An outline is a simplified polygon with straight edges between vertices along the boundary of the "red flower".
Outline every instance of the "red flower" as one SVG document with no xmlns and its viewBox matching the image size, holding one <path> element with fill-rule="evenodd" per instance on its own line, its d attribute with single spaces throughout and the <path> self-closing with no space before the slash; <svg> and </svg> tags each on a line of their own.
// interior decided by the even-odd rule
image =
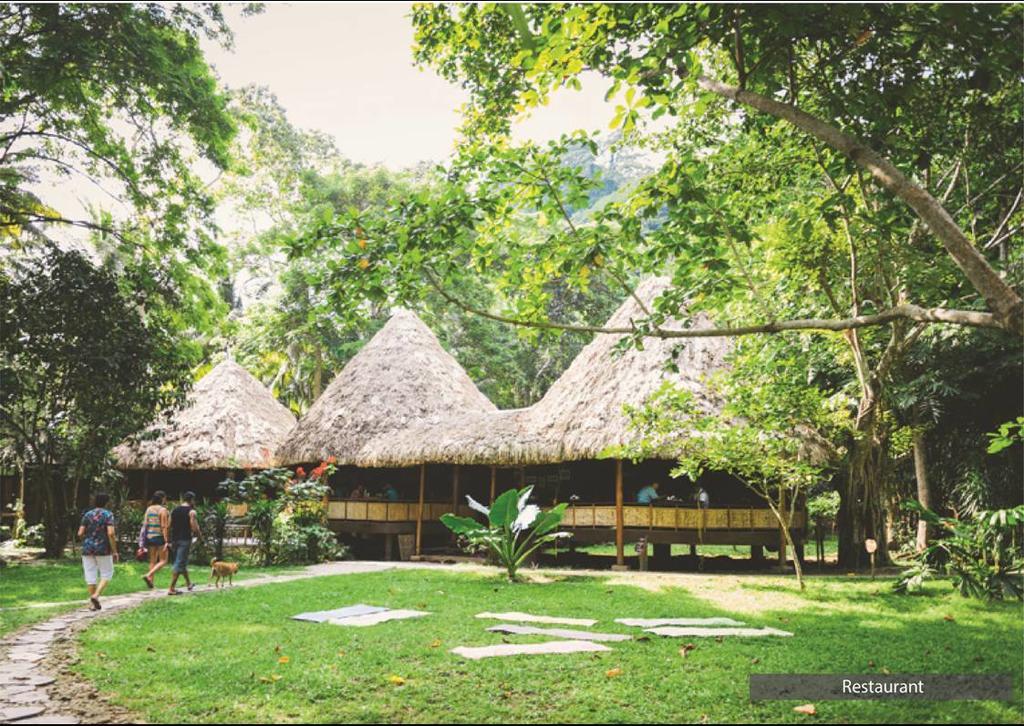
<svg viewBox="0 0 1024 726">
<path fill-rule="evenodd" d="M 324 463 L 329 464 L 327 465 L 335 464 L 337 460 L 335 456 L 329 456 L 325 461 Z"/>
<path fill-rule="evenodd" d="M 296 476 L 299 478 L 304 478 L 306 475 L 305 471 L 302 467 L 298 467 L 296 470 Z"/>
</svg>

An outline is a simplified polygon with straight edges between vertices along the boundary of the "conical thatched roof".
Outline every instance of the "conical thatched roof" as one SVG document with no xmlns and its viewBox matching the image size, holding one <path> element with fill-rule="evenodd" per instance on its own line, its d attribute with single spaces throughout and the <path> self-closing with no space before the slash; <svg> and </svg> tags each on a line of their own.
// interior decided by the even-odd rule
<svg viewBox="0 0 1024 726">
<path fill-rule="evenodd" d="M 319 461 L 330 456 L 336 457 L 339 464 L 360 464 L 359 451 L 376 436 L 398 434 L 418 425 L 436 426 L 449 417 L 496 412 L 496 408 L 477 388 L 456 360 L 442 348 L 437 338 L 414 313 L 400 309 L 334 379 L 287 438 L 278 452 L 278 459 L 285 464 Z"/>
<path fill-rule="evenodd" d="M 596 458 L 609 446 L 628 444 L 633 437 L 623 405 L 641 406 L 667 380 L 692 393 L 704 408 L 714 411 L 719 405 L 708 397 L 705 379 L 709 374 L 722 368 L 730 346 L 729 339 L 718 337 L 676 339 L 644 338 L 642 349 L 630 346 L 621 351 L 616 349 L 622 335 L 597 334 L 528 414 L 528 426 L 545 440 L 557 442 L 559 450 L 557 460 L 565 461 Z M 670 284 L 669 278 L 660 277 L 646 279 L 607 321 L 606 328 L 629 328 L 633 321 L 647 317 L 638 300 L 648 307 Z M 695 327 L 710 327 L 710 320 L 699 314 L 693 323 Z M 666 365 L 674 360 L 678 373 L 666 370 Z M 679 321 L 668 321 L 665 327 L 679 328 Z"/>
<path fill-rule="evenodd" d="M 632 346 L 619 353 L 616 349 L 622 335 L 597 334 L 537 404 L 527 409 L 467 415 L 456 412 L 449 420 L 379 437 L 367 444 L 360 459 L 365 466 L 401 466 L 422 463 L 444 463 L 514 465 L 537 464 L 594 458 L 609 446 L 629 443 L 631 436 L 623 404 L 640 405 L 668 379 L 693 392 L 708 409 L 717 405 L 709 400 L 702 378 L 722 365 L 730 343 L 724 338 L 645 339 L 642 350 Z M 642 283 L 631 297 L 612 316 L 605 327 L 628 328 L 632 321 L 647 317 L 636 298 L 649 306 L 669 284 L 668 278 L 652 278 Z M 673 349 L 679 349 L 675 359 L 680 373 L 666 371 L 666 365 L 672 358 Z M 707 326 L 710 321 L 699 315 L 696 326 Z M 678 327 L 678 323 L 670 321 L 667 327 Z"/>
<path fill-rule="evenodd" d="M 185 405 L 168 419 L 153 426 L 143 435 L 118 446 L 112 452 L 121 469 L 183 469 L 259 468 L 273 466 L 275 450 L 295 424 L 294 415 L 273 397 L 272 393 L 244 368 L 232 360 L 224 360 L 197 382 L 189 394 Z"/>
<path fill-rule="evenodd" d="M 468 465 L 525 465 L 545 463 L 557 459 L 558 449 L 556 443 L 544 438 L 528 424 L 529 409 L 515 409 L 453 416 L 436 424 L 421 424 L 399 432 L 376 437 L 365 446 L 360 455 L 358 464 L 369 467 L 399 467 L 422 463 L 448 463 Z"/>
</svg>

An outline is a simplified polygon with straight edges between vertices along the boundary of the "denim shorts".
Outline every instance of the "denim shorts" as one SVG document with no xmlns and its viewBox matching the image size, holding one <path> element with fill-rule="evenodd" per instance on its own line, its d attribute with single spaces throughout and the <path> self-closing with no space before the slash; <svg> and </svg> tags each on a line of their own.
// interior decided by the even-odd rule
<svg viewBox="0 0 1024 726">
<path fill-rule="evenodd" d="M 165 541 L 162 535 L 158 535 L 153 537 L 146 539 L 146 547 L 164 547 Z"/>
<path fill-rule="evenodd" d="M 179 574 L 187 572 L 189 553 L 191 544 L 191 540 L 180 540 L 172 543 L 173 561 L 172 572 Z"/>
</svg>

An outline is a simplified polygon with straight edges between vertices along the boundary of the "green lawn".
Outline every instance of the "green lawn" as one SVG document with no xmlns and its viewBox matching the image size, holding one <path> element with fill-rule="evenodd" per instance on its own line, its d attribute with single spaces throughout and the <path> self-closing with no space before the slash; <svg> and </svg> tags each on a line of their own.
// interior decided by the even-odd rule
<svg viewBox="0 0 1024 726">
<path fill-rule="evenodd" d="M 957 597 L 946 583 L 931 583 L 924 594 L 905 598 L 890 593 L 890 582 L 859 577 L 812 578 L 806 593 L 798 593 L 790 577 L 684 575 L 685 588 L 656 589 L 653 577 L 640 580 L 644 588 L 600 578 L 548 573 L 543 582 L 509 585 L 497 578 L 468 572 L 391 571 L 292 582 L 179 599 L 156 600 L 114 619 L 99 621 L 82 635 L 81 672 L 149 722 L 425 722 L 576 721 L 591 722 L 802 721 L 790 702 L 748 703 L 748 673 L 850 672 L 939 673 L 1011 672 L 1016 680 L 1017 703 L 819 702 L 817 720 L 849 722 L 1020 722 L 1024 635 L 1019 604 L 986 605 Z M 615 617 L 732 616 L 756 625 L 772 625 L 796 632 L 794 638 L 693 640 L 697 648 L 681 658 L 679 640 L 659 639 L 612 644 L 610 653 L 467 661 L 447 652 L 452 646 L 500 643 L 472 614 L 487 609 L 599 618 L 597 629 L 630 631 L 611 622 Z M 430 610 L 432 616 L 359 629 L 290 621 L 300 611 L 332 608 L 359 602 Z"/>
<path fill-rule="evenodd" d="M 13 630 L 85 604 L 87 596 L 80 560 L 67 559 L 55 561 L 40 561 L 25 563 L 11 563 L 0 570 L 0 637 Z M 141 577 L 148 569 L 148 563 L 124 561 L 115 565 L 114 577 L 104 592 L 104 596 L 124 594 L 147 589 Z M 259 569 L 242 567 L 238 579 L 268 574 L 276 574 L 295 568 L 279 568 Z M 195 565 L 189 569 L 195 583 L 205 586 L 209 572 L 207 567 Z M 166 589 L 170 579 L 170 568 L 166 567 L 156 574 L 156 586 Z M 25 607 L 41 603 L 68 603 L 54 608 Z"/>
</svg>

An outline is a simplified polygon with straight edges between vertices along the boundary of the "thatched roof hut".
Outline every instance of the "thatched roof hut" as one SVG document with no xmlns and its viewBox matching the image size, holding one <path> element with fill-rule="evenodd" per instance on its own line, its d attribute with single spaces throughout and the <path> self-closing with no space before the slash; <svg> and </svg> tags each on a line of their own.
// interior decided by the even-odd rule
<svg viewBox="0 0 1024 726">
<path fill-rule="evenodd" d="M 631 345 L 619 350 L 622 335 L 597 334 L 575 359 L 539 402 L 529 409 L 528 426 L 544 439 L 558 443 L 558 462 L 597 458 L 607 447 L 628 444 L 633 437 L 623 405 L 641 406 L 667 380 L 691 392 L 702 407 L 709 411 L 719 408 L 720 403 L 711 399 L 705 381 L 706 377 L 722 368 L 731 346 L 729 339 L 718 337 L 671 339 L 649 337 L 644 339 L 642 348 Z M 640 303 L 647 308 L 671 284 L 668 278 L 656 277 L 645 280 L 608 320 L 606 328 L 627 328 L 647 315 Z M 710 327 L 711 322 L 705 315 L 697 315 L 693 327 Z M 670 319 L 664 327 L 677 328 L 682 324 Z M 679 372 L 668 370 L 669 363 L 674 363 Z"/>
<path fill-rule="evenodd" d="M 451 416 L 435 424 L 421 424 L 399 432 L 376 437 L 365 446 L 359 457 L 359 465 L 369 467 L 400 467 L 423 463 L 436 463 L 470 465 L 527 465 L 547 463 L 558 458 L 557 443 L 545 438 L 528 423 L 529 408 L 481 413 L 477 412 Z"/>
<path fill-rule="evenodd" d="M 184 406 L 165 420 L 155 424 L 144 433 L 117 446 L 112 452 L 120 469 L 161 470 L 198 470 L 240 468 L 261 468 L 273 465 L 275 450 L 295 424 L 294 415 L 275 399 L 271 392 L 234 360 L 225 359 L 195 384 Z"/>
<path fill-rule="evenodd" d="M 335 456 L 340 464 L 362 464 L 359 455 L 362 448 L 375 437 L 396 435 L 421 424 L 430 430 L 452 416 L 468 416 L 494 413 L 497 409 L 477 388 L 458 362 L 443 349 L 433 332 L 412 312 L 400 309 L 334 379 L 287 438 L 278 452 L 278 459 L 285 464 L 312 462 Z"/>
<path fill-rule="evenodd" d="M 441 463 L 511 465 L 529 465 L 597 458 L 606 447 L 628 443 L 631 435 L 623 404 L 640 405 L 668 379 L 693 392 L 708 409 L 718 405 L 710 400 L 702 379 L 722 366 L 730 344 L 725 338 L 645 339 L 642 350 L 631 346 L 622 351 L 616 349 L 623 335 L 597 334 L 538 403 L 527 409 L 479 414 L 465 414 L 455 411 L 449 420 L 418 426 L 374 439 L 365 448 L 360 462 L 367 466 L 405 466 L 421 463 Z M 668 278 L 649 278 L 615 312 L 605 327 L 625 328 L 646 315 L 638 300 L 648 307 L 669 284 Z M 675 349 L 678 374 L 666 370 Z M 709 325 L 709 321 L 701 315 L 695 325 Z"/>
</svg>

